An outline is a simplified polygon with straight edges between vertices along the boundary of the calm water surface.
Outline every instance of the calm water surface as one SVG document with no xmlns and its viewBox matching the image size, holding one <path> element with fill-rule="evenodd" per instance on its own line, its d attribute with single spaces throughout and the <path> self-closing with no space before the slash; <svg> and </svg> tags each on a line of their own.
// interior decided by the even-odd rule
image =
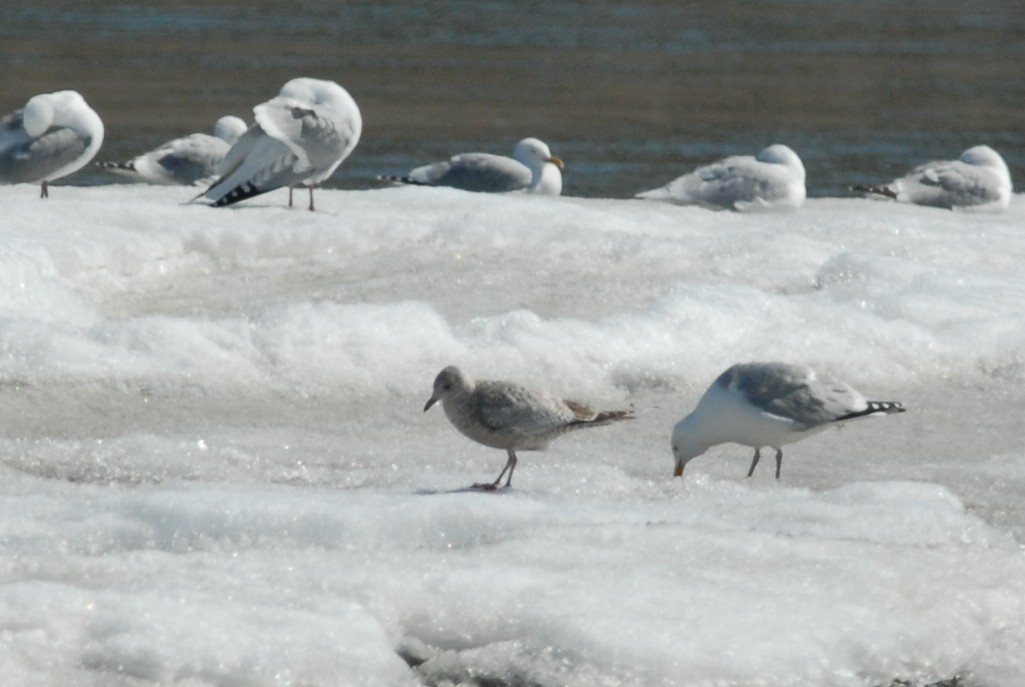
<svg viewBox="0 0 1025 687">
<path fill-rule="evenodd" d="M 806 161 L 810 196 L 845 195 L 850 183 L 887 178 L 924 159 L 955 156 L 968 146 L 985 141 L 1004 154 L 1018 188 L 1025 188 L 1025 7 L 1021 0 L 974 3 L 787 1 L 594 3 L 585 1 L 403 2 L 155 2 L 135 4 L 58 0 L 44 4 L 0 4 L 0 111 L 10 112 L 36 93 L 71 87 L 81 91 L 108 125 L 102 159 L 128 157 L 172 137 L 209 128 L 221 114 L 251 115 L 252 106 L 273 96 L 285 81 L 299 75 L 336 79 L 359 101 L 366 122 L 361 144 L 328 185 L 347 188 L 374 187 L 376 174 L 397 172 L 463 150 L 510 152 L 516 141 L 530 134 L 544 139 L 567 163 L 566 194 L 624 198 L 725 154 L 752 153 L 773 142 L 789 143 Z M 98 171 L 82 171 L 66 183 L 104 183 L 115 181 Z"/>
</svg>

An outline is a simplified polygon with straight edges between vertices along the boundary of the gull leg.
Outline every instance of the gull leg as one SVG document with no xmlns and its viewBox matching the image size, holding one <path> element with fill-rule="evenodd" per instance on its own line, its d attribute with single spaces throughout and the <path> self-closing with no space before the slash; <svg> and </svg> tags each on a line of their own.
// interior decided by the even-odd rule
<svg viewBox="0 0 1025 687">
<path fill-rule="evenodd" d="M 508 470 L 508 477 L 505 486 L 507 487 L 510 485 L 513 472 L 517 462 L 517 457 L 512 449 L 507 449 L 508 459 L 506 464 L 501 472 L 494 482 L 490 483 L 474 483 L 473 488 L 491 491 L 498 489 L 502 479 Z"/>
<path fill-rule="evenodd" d="M 311 185 L 309 188 L 309 211 L 314 211 L 314 206 L 313 193 L 314 189 Z"/>
<path fill-rule="evenodd" d="M 776 470 L 775 474 L 776 480 L 780 478 L 782 460 L 783 458 L 783 454 L 781 448 L 777 448 L 775 456 L 776 466 Z"/>
<path fill-rule="evenodd" d="M 43 180 L 41 184 L 41 193 L 40 198 L 48 198 L 48 181 Z"/>
<path fill-rule="evenodd" d="M 758 463 L 760 459 L 760 449 L 756 448 L 754 454 L 753 459 L 746 477 L 750 478 L 753 474 Z"/>
<path fill-rule="evenodd" d="M 288 187 L 288 207 L 293 207 L 293 191 L 292 187 Z"/>
</svg>

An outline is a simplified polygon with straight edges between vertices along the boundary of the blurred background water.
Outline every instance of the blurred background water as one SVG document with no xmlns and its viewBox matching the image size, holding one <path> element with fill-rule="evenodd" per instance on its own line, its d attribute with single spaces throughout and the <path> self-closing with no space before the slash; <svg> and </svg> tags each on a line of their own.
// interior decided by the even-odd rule
<svg viewBox="0 0 1025 687">
<path fill-rule="evenodd" d="M 1025 183 L 1025 6 L 1018 0 L 960 3 L 806 0 L 591 2 L 585 0 L 405 2 L 173 2 L 123 3 L 80 0 L 56 0 L 46 3 L 0 3 L 0 109 L 9 113 L 35 94 L 69 87 L 81 91 L 107 124 L 107 138 L 98 159 L 124 159 L 177 135 L 209 130 L 217 117 L 231 112 L 248 118 L 254 105 L 275 95 L 285 81 L 299 75 L 333 79 L 345 86 L 361 105 L 365 123 L 362 143 L 327 186 L 372 188 L 379 173 L 395 173 L 457 152 L 480 150 L 508 154 L 523 136 L 540 136 L 566 161 L 565 194 L 625 198 L 726 154 L 751 154 L 776 141 L 790 144 L 806 161 L 809 196 L 847 195 L 850 183 L 887 179 L 926 159 L 954 157 L 972 144 L 987 143 L 1003 154 L 1018 185 Z M 75 184 L 113 183 L 118 180 L 91 167 L 66 181 Z"/>
</svg>

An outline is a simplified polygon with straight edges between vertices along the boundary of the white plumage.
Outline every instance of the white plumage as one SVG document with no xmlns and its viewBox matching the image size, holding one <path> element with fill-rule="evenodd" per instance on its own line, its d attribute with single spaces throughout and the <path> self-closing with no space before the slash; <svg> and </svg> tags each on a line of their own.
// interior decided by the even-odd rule
<svg viewBox="0 0 1025 687">
<path fill-rule="evenodd" d="M 543 195 L 559 195 L 562 190 L 562 172 L 564 165 L 561 159 L 552 155 L 548 145 L 536 138 L 526 138 L 517 144 L 511 157 L 478 152 L 458 154 L 447 160 L 433 163 L 415 168 L 405 176 L 381 176 L 382 179 L 399 183 L 430 186 L 443 186 L 478 192 L 505 192 L 522 191 Z"/>
<path fill-rule="evenodd" d="M 670 202 L 683 205 L 695 205 L 713 209 L 730 209 L 744 212 L 797 210 L 806 198 L 805 169 L 799 156 L 786 145 L 776 144 L 763 149 L 757 156 L 733 156 L 699 168 L 670 182 L 664 186 L 638 194 L 636 198 Z"/>
<path fill-rule="evenodd" d="M 28 183 L 41 182 L 41 197 L 48 197 L 48 183 L 74 173 L 90 162 L 101 147 L 104 137 L 104 127 L 101 119 L 77 91 L 67 90 L 33 96 L 23 108 L 5 117 L 0 123 L 0 183 Z"/>
<path fill-rule="evenodd" d="M 1001 156 L 989 146 L 979 145 L 968 149 L 956 160 L 933 161 L 920 165 L 904 176 L 886 184 L 854 186 L 855 190 L 890 198 L 899 202 L 964 211 L 997 212 L 1004 210 L 1009 204 L 1012 191 L 1012 184 L 1008 167 Z"/>
<path fill-rule="evenodd" d="M 675 425 L 671 439 L 676 476 L 682 475 L 686 464 L 716 444 L 736 443 L 756 449 L 747 477 L 752 475 L 760 457 L 760 448 L 767 446 L 776 449 L 776 479 L 780 476 L 783 446 L 849 420 L 905 411 L 900 402 L 867 401 L 864 396 L 844 382 L 821 378 L 809 367 L 775 362 L 735 364 L 721 374 L 705 393 L 694 410 Z"/>
<path fill-rule="evenodd" d="M 313 210 L 313 189 L 329 177 L 357 145 L 362 131 L 362 120 L 359 108 L 347 91 L 335 82 L 308 78 L 297 78 L 285 83 L 277 97 L 254 107 L 255 123 L 230 149 L 218 168 L 219 178 L 202 195 L 212 200 L 215 206 L 225 206 L 279 188 L 304 186 L 310 189 L 310 210 Z"/>
<path fill-rule="evenodd" d="M 247 126 L 243 120 L 234 116 L 223 116 L 214 124 L 213 135 L 197 133 L 168 141 L 149 151 L 124 162 L 99 162 L 100 167 L 114 173 L 151 184 L 192 185 L 208 181 L 215 176 L 217 167 L 233 144 L 246 132 Z"/>
</svg>

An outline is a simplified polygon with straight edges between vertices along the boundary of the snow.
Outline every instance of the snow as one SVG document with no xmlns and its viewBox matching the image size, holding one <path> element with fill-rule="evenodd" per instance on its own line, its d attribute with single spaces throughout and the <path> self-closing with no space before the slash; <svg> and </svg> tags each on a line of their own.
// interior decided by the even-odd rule
<svg viewBox="0 0 1025 687">
<path fill-rule="evenodd" d="M 318 192 L 318 213 L 284 207 L 284 191 L 221 210 L 188 203 L 190 188 L 54 186 L 47 201 L 25 185 L 0 187 L 0 558 L 0 660 L 12 685 L 377 685 L 496 684 L 876 687 L 900 678 L 922 685 L 959 675 L 979 687 L 1005 687 L 1025 681 L 1025 504 L 1025 452 L 1018 428 L 1024 399 L 1025 200 L 1017 195 L 1003 215 L 972 215 L 858 199 L 810 199 L 798 214 L 749 216 L 625 200 L 499 196 L 420 188 Z M 673 481 L 669 431 L 721 370 L 735 361 L 775 359 L 804 363 L 846 380 L 873 399 L 905 401 L 910 411 L 828 432 L 790 447 L 781 481 L 764 472 L 745 480 L 750 450 L 724 445 L 689 464 L 686 478 Z M 463 439 L 439 413 L 422 413 L 435 374 L 450 363 L 480 378 L 508 379 L 604 407 L 634 407 L 637 420 L 563 437 L 545 452 L 522 454 L 513 490 L 485 495 L 465 488 L 498 472 L 506 456 Z"/>
</svg>

